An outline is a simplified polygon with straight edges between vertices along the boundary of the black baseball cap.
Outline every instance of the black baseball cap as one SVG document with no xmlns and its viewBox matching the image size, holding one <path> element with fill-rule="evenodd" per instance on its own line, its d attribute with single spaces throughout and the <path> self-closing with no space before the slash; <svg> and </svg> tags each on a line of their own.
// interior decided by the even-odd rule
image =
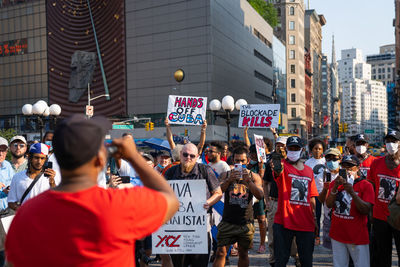
<svg viewBox="0 0 400 267">
<path fill-rule="evenodd" d="M 296 146 L 303 147 L 304 145 L 304 141 L 298 136 L 291 136 L 287 139 L 286 143 L 286 147 L 292 146 Z"/>
<path fill-rule="evenodd" d="M 152 161 L 154 164 L 154 159 L 150 154 L 144 153 L 143 152 L 142 156 L 149 161 Z"/>
<path fill-rule="evenodd" d="M 400 132 L 394 130 L 390 130 L 387 134 L 384 139 L 387 139 L 388 137 L 392 137 L 396 139 L 396 140 L 400 140 Z"/>
<path fill-rule="evenodd" d="M 88 119 L 82 114 L 75 114 L 59 123 L 54 133 L 54 136 L 52 142 L 54 154 L 61 169 L 73 170 L 81 166 L 86 163 L 96 155 L 103 144 L 105 135 L 111 128 L 111 124 L 105 117 L 99 116 Z"/>
<path fill-rule="evenodd" d="M 360 134 L 356 135 L 354 142 L 355 140 L 355 143 L 361 142 L 368 143 L 368 142 L 364 134 Z"/>
<path fill-rule="evenodd" d="M 350 164 L 354 166 L 358 166 L 360 165 L 360 161 L 357 156 L 353 155 L 345 155 L 341 161 L 342 166 L 344 164 Z"/>
<path fill-rule="evenodd" d="M 163 157 L 163 156 L 167 157 L 171 157 L 170 153 L 164 150 L 161 150 L 158 154 L 157 152 L 157 157 Z"/>
</svg>

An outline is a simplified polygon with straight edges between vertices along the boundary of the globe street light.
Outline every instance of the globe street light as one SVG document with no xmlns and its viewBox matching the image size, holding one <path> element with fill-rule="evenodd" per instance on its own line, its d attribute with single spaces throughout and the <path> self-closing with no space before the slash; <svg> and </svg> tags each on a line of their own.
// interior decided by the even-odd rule
<svg viewBox="0 0 400 267">
<path fill-rule="evenodd" d="M 34 118 L 37 122 L 40 133 L 40 141 L 42 141 L 43 131 L 44 126 L 45 122 L 45 118 L 50 116 L 55 126 L 57 118 L 61 113 L 61 107 L 57 104 L 53 104 L 49 107 L 47 103 L 42 100 L 38 100 L 34 105 L 28 104 L 26 104 L 22 107 L 22 111 L 23 115 L 28 116 L 34 116 Z"/>
<path fill-rule="evenodd" d="M 234 109 L 239 110 L 242 105 L 247 105 L 247 101 L 243 99 L 240 99 L 235 102 L 233 97 L 229 95 L 223 97 L 222 102 L 222 103 L 217 99 L 210 100 L 209 107 L 213 112 L 214 114 L 214 118 L 221 117 L 225 119 L 227 127 L 227 140 L 229 143 L 230 139 L 230 131 L 231 113 Z M 221 109 L 221 107 L 226 112 L 222 113 L 218 114 L 218 113 Z"/>
</svg>

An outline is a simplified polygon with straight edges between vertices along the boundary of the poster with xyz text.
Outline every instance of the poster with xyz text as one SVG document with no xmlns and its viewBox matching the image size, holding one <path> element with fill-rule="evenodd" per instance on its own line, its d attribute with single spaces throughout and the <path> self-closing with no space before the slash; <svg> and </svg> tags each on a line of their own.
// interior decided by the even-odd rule
<svg viewBox="0 0 400 267">
<path fill-rule="evenodd" d="M 208 254 L 207 225 L 207 211 L 203 206 L 206 201 L 206 180 L 168 180 L 169 183 L 176 195 L 180 204 L 178 212 L 157 231 L 152 234 L 152 254 Z"/>
<path fill-rule="evenodd" d="M 198 125 L 202 125 L 206 119 L 207 97 L 185 96 L 169 95 L 167 115 L 170 124 Z"/>
</svg>

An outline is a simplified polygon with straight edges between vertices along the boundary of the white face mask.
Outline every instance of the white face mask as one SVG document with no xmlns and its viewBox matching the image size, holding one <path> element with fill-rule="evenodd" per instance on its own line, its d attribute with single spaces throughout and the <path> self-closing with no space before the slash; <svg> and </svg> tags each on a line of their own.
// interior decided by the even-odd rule
<svg viewBox="0 0 400 267">
<path fill-rule="evenodd" d="M 398 143 L 386 143 L 386 148 L 388 152 L 390 155 L 394 155 L 398 150 Z"/>
<path fill-rule="evenodd" d="M 290 161 L 295 162 L 297 162 L 300 158 L 302 151 L 303 150 L 298 150 L 300 151 L 287 151 L 287 157 Z"/>
<path fill-rule="evenodd" d="M 356 150 L 358 154 L 363 154 L 367 152 L 367 147 L 363 145 L 359 146 L 356 146 Z"/>
</svg>

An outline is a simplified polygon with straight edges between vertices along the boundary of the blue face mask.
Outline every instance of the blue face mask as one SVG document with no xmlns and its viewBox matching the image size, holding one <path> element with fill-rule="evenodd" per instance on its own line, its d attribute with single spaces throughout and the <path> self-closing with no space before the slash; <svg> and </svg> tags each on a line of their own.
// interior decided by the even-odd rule
<svg viewBox="0 0 400 267">
<path fill-rule="evenodd" d="M 245 169 L 247 168 L 247 165 L 246 164 L 242 164 L 242 168 Z"/>
<path fill-rule="evenodd" d="M 259 161 L 250 160 L 250 164 L 253 165 L 257 164 L 258 162 Z"/>
<path fill-rule="evenodd" d="M 326 164 L 328 169 L 331 170 L 335 170 L 339 168 L 339 160 L 335 161 L 327 161 Z"/>
<path fill-rule="evenodd" d="M 52 141 L 45 141 L 45 144 L 49 146 L 51 148 L 48 150 L 52 150 Z"/>
<path fill-rule="evenodd" d="M 157 167 L 161 169 L 162 169 L 166 168 L 162 166 L 163 165 L 158 164 Z"/>
</svg>

